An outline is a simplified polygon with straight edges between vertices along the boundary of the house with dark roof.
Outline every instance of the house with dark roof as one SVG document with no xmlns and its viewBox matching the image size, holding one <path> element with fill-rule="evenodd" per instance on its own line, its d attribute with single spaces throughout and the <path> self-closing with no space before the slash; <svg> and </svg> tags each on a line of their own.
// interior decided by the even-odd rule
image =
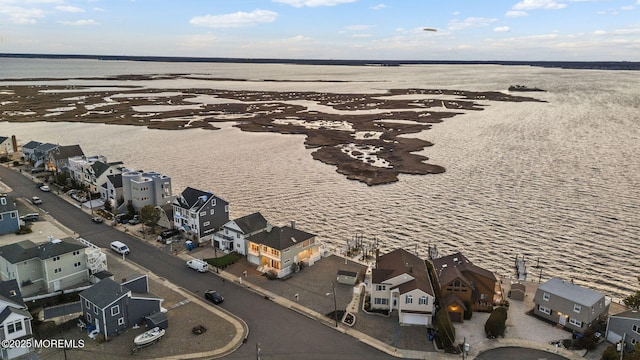
<svg viewBox="0 0 640 360">
<path fill-rule="evenodd" d="M 635 348 L 636 344 L 640 343 L 640 310 L 636 309 L 630 309 L 614 315 L 609 316 L 605 335 L 607 340 L 611 343 L 615 344 L 621 342 L 624 338 L 625 344 L 625 352 Z"/>
<path fill-rule="evenodd" d="M 14 280 L 0 281 L 0 341 L 11 340 L 25 340 L 26 343 L 33 339 L 32 328 L 32 318 L 23 300 L 18 283 Z M 25 347 L 9 347 L 3 345 L 0 349 L 0 359 L 14 359 L 34 351 L 33 346 Z"/>
<path fill-rule="evenodd" d="M 5 194 L 0 194 L 0 235 L 12 233 L 17 232 L 20 228 L 20 224 L 19 213 L 16 205 L 12 196 L 9 196 Z"/>
<path fill-rule="evenodd" d="M 81 303 L 82 317 L 88 326 L 94 326 L 107 340 L 134 325 L 143 322 L 148 317 L 161 312 L 161 304 L 163 299 L 149 292 L 148 276 L 140 275 L 119 283 L 107 277 L 79 294 Z"/>
<path fill-rule="evenodd" d="M 173 212 L 173 204 L 162 204 L 164 205 L 154 207 L 159 210 L 160 218 L 156 224 L 162 227 L 168 229 L 174 228 L 174 224 L 173 221 L 174 217 Z"/>
<path fill-rule="evenodd" d="M 232 220 L 223 225 L 222 229 L 214 235 L 213 243 L 212 245 L 225 251 L 235 252 L 242 255 L 247 255 L 247 250 L 246 239 L 251 236 L 267 229 L 268 221 L 258 212 L 256 212 L 251 214 Z"/>
<path fill-rule="evenodd" d="M 32 140 L 22 146 L 22 150 L 23 156 L 25 160 L 32 160 L 34 157 L 34 153 L 36 148 L 42 144 L 41 142 L 35 141 Z"/>
<path fill-rule="evenodd" d="M 47 143 L 42 143 L 35 148 L 31 156 L 31 159 L 34 163 L 34 167 L 36 168 L 40 167 L 44 167 L 50 153 L 58 148 L 59 145 L 55 144 Z"/>
<path fill-rule="evenodd" d="M 10 138 L 5 136 L 0 136 L 0 155 L 9 155 L 14 154 L 16 149 L 17 149 L 15 142 L 15 135 Z"/>
<path fill-rule="evenodd" d="M 491 312 L 495 303 L 499 303 L 502 295 L 499 282 L 493 273 L 474 264 L 461 253 L 457 252 L 451 255 L 438 258 L 432 260 L 435 276 L 434 282 L 439 290 L 442 308 L 446 308 L 453 322 L 462 322 L 465 310 L 469 312 L 478 311 Z"/>
<path fill-rule="evenodd" d="M 607 315 L 611 300 L 604 297 L 604 295 L 596 291 L 574 284 L 573 281 L 567 281 L 557 278 L 552 278 L 538 287 L 534 297 L 534 305 L 533 313 L 537 316 L 558 324 L 563 327 L 576 332 L 582 333 L 598 320 L 603 318 Z"/>
<path fill-rule="evenodd" d="M 199 243 L 210 242 L 213 238 L 213 234 L 229 221 L 229 206 L 228 202 L 210 192 L 187 187 L 172 203 L 173 207 L 174 222 L 174 226 L 184 232 L 185 236 L 190 239 Z"/>
<path fill-rule="evenodd" d="M 368 292 L 370 297 L 370 303 L 371 309 L 386 310 L 390 313 L 397 309 L 398 315 L 398 320 L 401 325 L 416 325 L 431 326 L 434 313 L 435 294 L 425 261 L 417 256 L 403 249 L 398 249 L 383 255 L 377 255 L 375 268 L 371 272 Z"/>
<path fill-rule="evenodd" d="M 321 258 L 318 244 L 316 241 L 316 235 L 300 230 L 296 228 L 295 221 L 289 226 L 277 227 L 267 224 L 266 229 L 249 236 L 246 238 L 247 248 L 247 258 L 250 263 L 258 265 L 258 271 L 275 273 L 278 278 L 282 278 L 296 271 L 302 263 L 308 266 L 312 265 Z"/>
<path fill-rule="evenodd" d="M 71 145 L 67 146 L 59 146 L 53 150 L 48 153 L 47 160 L 45 164 L 45 168 L 50 171 L 53 171 L 57 173 L 68 172 L 69 163 L 69 159 L 78 156 L 84 156 L 84 154 L 80 146 L 81 145 Z"/>
<path fill-rule="evenodd" d="M 90 167 L 86 168 L 87 169 L 90 181 L 86 183 L 89 187 L 92 193 L 99 193 L 101 189 L 103 184 L 106 183 L 108 175 L 121 174 L 125 169 L 122 161 L 111 162 L 95 161 Z"/>
<path fill-rule="evenodd" d="M 109 201 L 114 208 L 117 207 L 120 200 L 124 200 L 123 192 L 122 179 L 122 174 L 114 174 L 112 175 L 108 175 L 104 184 L 102 184 L 100 189 L 101 199 L 105 202 Z M 121 203 L 125 203 L 124 201 Z"/>
<path fill-rule="evenodd" d="M 48 242 L 37 244 L 30 240 L 26 240 L 0 247 L 0 275 L 3 280 L 15 279 L 20 287 L 21 293 L 25 296 L 30 296 L 41 293 L 49 293 L 71 287 L 89 284 L 89 273 L 87 265 L 86 246 L 69 237 L 62 239 L 52 239 Z"/>
</svg>

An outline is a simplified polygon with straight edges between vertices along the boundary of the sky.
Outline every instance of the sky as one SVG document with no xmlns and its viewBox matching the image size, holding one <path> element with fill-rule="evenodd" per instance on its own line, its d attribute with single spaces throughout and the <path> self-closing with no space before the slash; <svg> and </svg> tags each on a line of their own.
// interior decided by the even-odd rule
<svg viewBox="0 0 640 360">
<path fill-rule="evenodd" d="M 0 0 L 0 53 L 79 54 L 90 55 L 169 56 L 254 58 L 391 60 L 507 60 L 530 61 L 640 61 L 640 0 L 441 0 L 100 0 Z M 424 31 L 433 27 L 436 31 Z"/>
</svg>

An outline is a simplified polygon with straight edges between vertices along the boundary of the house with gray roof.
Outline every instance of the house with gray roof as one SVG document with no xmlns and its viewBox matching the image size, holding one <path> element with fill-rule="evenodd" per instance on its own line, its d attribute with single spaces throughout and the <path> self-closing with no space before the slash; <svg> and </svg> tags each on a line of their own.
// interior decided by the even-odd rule
<svg viewBox="0 0 640 360">
<path fill-rule="evenodd" d="M 398 249 L 383 255 L 377 255 L 375 268 L 371 272 L 368 293 L 370 297 L 370 305 L 372 309 L 386 310 L 390 313 L 397 309 L 398 315 L 398 320 L 401 325 L 416 325 L 431 326 L 434 313 L 435 292 L 424 260 L 413 254 L 403 249 Z"/>
<path fill-rule="evenodd" d="M 3 331 L 0 331 L 0 341 L 11 340 L 28 340 L 33 339 L 32 326 L 32 317 L 27 308 L 23 300 L 18 283 L 14 280 L 10 280 L 0 282 L 0 327 Z M 34 347 L 14 347 L 2 346 L 0 349 L 0 359 L 12 359 L 20 357 L 34 351 Z"/>
<path fill-rule="evenodd" d="M 114 208 L 117 207 L 120 200 L 124 200 L 123 192 L 122 179 L 122 173 L 118 174 L 108 175 L 105 183 L 101 185 L 100 191 L 101 195 L 101 199 L 105 202 L 109 201 Z M 124 201 L 121 203 L 125 203 Z"/>
<path fill-rule="evenodd" d="M 173 216 L 174 226 L 184 232 L 186 237 L 199 243 L 208 242 L 212 241 L 214 233 L 218 231 L 221 227 L 229 221 L 229 203 L 223 199 L 210 192 L 187 187 L 172 203 L 173 207 Z"/>
<path fill-rule="evenodd" d="M 89 273 L 87 265 L 87 256 L 85 252 L 86 246 L 69 237 L 62 239 L 51 239 L 47 242 L 36 244 L 30 240 L 26 240 L 0 247 L 0 275 L 3 280 L 15 279 L 20 287 L 21 293 L 25 296 L 30 296 L 42 293 L 49 293 L 67 288 L 89 284 Z"/>
<path fill-rule="evenodd" d="M 122 161 L 108 162 L 99 161 L 95 161 L 86 169 L 88 173 L 90 181 L 86 184 L 89 186 L 91 193 L 99 193 L 101 189 L 103 184 L 107 182 L 107 177 L 110 175 L 120 174 L 126 170 L 124 166 Z"/>
<path fill-rule="evenodd" d="M 534 305 L 533 313 L 540 317 L 558 324 L 570 330 L 582 333 L 598 320 L 603 318 L 607 315 L 610 303 L 610 299 L 606 299 L 604 295 L 600 293 L 573 283 L 573 281 L 567 281 L 557 278 L 552 278 L 538 287 L 534 297 Z"/>
<path fill-rule="evenodd" d="M 16 205 L 12 196 L 9 196 L 5 194 L 0 194 L 0 235 L 12 233 L 17 232 L 20 228 L 20 224 L 19 213 Z"/>
<path fill-rule="evenodd" d="M 34 153 L 36 148 L 42 144 L 41 142 L 35 141 L 32 140 L 22 146 L 22 150 L 23 156 L 25 160 L 30 160 L 34 158 Z"/>
<path fill-rule="evenodd" d="M 259 271 L 275 273 L 278 278 L 282 278 L 296 271 L 301 262 L 309 267 L 322 258 L 316 240 L 316 235 L 307 232 L 296 228 L 295 222 L 291 222 L 291 226 L 278 227 L 267 224 L 266 229 L 249 236 L 246 238 L 247 248 L 247 258 L 250 263 L 257 265 Z"/>
<path fill-rule="evenodd" d="M 147 318 L 161 312 L 161 304 L 163 299 L 149 292 L 148 276 L 140 275 L 119 283 L 107 277 L 79 294 L 80 298 L 83 320 L 104 335 L 107 340 L 128 328 L 143 321 Z"/>
<path fill-rule="evenodd" d="M 35 148 L 31 156 L 31 159 L 34 163 L 34 168 L 43 167 L 47 161 L 50 152 L 51 152 L 58 148 L 59 145 L 55 144 L 47 143 L 42 143 Z"/>
<path fill-rule="evenodd" d="M 10 155 L 14 154 L 17 148 L 15 142 L 16 141 L 15 136 L 9 137 L 4 136 L 0 136 L 0 155 Z"/>
<path fill-rule="evenodd" d="M 78 156 L 84 156 L 84 153 L 79 145 L 70 145 L 68 146 L 59 146 L 53 150 L 48 153 L 48 158 L 45 165 L 46 169 L 57 173 L 68 172 L 69 163 L 69 159 Z"/>
<path fill-rule="evenodd" d="M 234 252 L 243 255 L 247 255 L 247 250 L 246 239 L 251 236 L 267 229 L 268 222 L 259 211 L 251 214 L 232 220 L 223 225 L 222 229 L 214 235 L 213 241 L 212 245 L 225 251 Z"/>
<path fill-rule="evenodd" d="M 625 351 L 634 349 L 636 344 L 640 343 L 640 310 L 636 309 L 631 309 L 608 317 L 608 320 L 606 332 L 606 339 L 610 342 L 614 344 L 618 343 L 624 339 L 625 343 Z"/>
</svg>

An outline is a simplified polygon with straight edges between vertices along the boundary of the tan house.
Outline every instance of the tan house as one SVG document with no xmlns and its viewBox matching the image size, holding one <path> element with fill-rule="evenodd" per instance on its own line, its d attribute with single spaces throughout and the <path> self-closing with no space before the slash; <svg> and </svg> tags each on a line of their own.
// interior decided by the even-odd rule
<svg viewBox="0 0 640 360">
<path fill-rule="evenodd" d="M 452 321 L 457 322 L 463 321 L 465 311 L 486 311 L 490 312 L 493 308 L 494 303 L 498 302 L 502 295 L 499 282 L 493 273 L 473 264 L 461 252 L 455 254 L 430 260 L 433 264 L 437 285 L 440 292 L 441 306 L 449 312 Z"/>
<path fill-rule="evenodd" d="M 276 227 L 268 224 L 266 230 L 252 235 L 246 238 L 247 246 L 247 258 L 249 262 L 258 265 L 260 270 L 264 272 L 272 272 L 276 273 L 278 278 L 284 277 L 294 272 L 301 263 L 309 267 L 322 258 L 319 250 L 319 246 L 316 241 L 316 235 L 297 229 L 294 222 L 290 226 Z"/>
<path fill-rule="evenodd" d="M 390 312 L 397 311 L 400 325 L 418 325 L 431 326 L 434 310 L 435 293 L 427 269 L 425 261 L 417 256 L 410 253 L 403 249 L 397 249 L 389 253 L 377 257 L 376 266 L 371 272 L 371 284 L 369 289 L 371 309 L 386 310 Z"/>
</svg>

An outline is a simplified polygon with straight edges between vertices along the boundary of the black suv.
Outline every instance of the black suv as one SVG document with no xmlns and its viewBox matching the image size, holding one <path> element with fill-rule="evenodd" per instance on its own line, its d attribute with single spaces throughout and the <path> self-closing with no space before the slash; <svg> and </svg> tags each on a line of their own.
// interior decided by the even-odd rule
<svg viewBox="0 0 640 360">
<path fill-rule="evenodd" d="M 162 239 L 166 239 L 178 234 L 179 234 L 179 230 L 177 229 L 168 229 L 161 232 L 160 235 Z"/>
</svg>

